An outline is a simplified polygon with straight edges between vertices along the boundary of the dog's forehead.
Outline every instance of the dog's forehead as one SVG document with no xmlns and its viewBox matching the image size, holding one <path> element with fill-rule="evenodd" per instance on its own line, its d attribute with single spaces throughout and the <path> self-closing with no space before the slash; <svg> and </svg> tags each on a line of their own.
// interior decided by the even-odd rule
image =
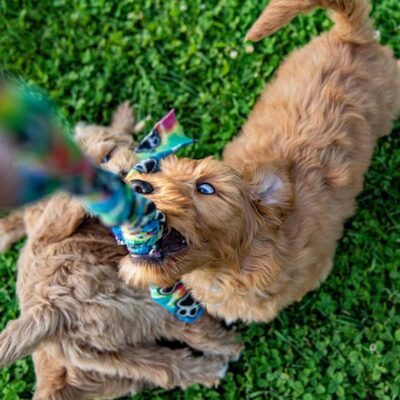
<svg viewBox="0 0 400 400">
<path fill-rule="evenodd" d="M 96 143 L 104 145 L 108 145 L 112 144 L 117 145 L 133 145 L 133 138 L 132 136 L 115 130 L 110 127 L 105 126 L 89 125 L 83 125 L 76 127 L 75 132 L 76 138 L 80 141 L 86 142 L 90 141 Z"/>
<path fill-rule="evenodd" d="M 170 178 L 178 180 L 201 180 L 206 179 L 214 181 L 226 181 L 230 178 L 236 178 L 236 174 L 228 167 L 220 161 L 218 161 L 210 157 L 200 160 L 196 160 L 185 158 L 178 159 L 177 157 L 171 157 L 161 162 L 161 172 Z"/>
<path fill-rule="evenodd" d="M 109 130 L 107 127 L 96 125 L 87 125 L 83 123 L 78 123 L 76 127 L 75 128 L 75 133 L 78 137 L 83 138 L 87 138 L 89 139 L 93 137 L 100 138 L 103 140 L 109 135 Z"/>
</svg>

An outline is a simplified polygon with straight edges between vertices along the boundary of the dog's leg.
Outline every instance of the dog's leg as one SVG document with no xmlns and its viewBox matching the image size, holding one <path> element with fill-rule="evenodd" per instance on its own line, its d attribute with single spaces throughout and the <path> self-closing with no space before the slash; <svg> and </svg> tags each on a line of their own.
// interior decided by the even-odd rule
<svg viewBox="0 0 400 400">
<path fill-rule="evenodd" d="M 5 252 L 9 250 L 13 244 L 21 239 L 25 234 L 25 228 L 23 216 L 24 210 L 19 210 L 13 212 L 0 220 L 0 252 Z"/>
<path fill-rule="evenodd" d="M 67 371 L 66 367 L 62 366 L 44 350 L 41 350 L 34 352 L 33 356 L 36 378 L 36 388 L 33 400 L 79 400 L 84 399 L 83 395 L 80 390 L 69 385 L 66 383 L 67 375 Z"/>
<path fill-rule="evenodd" d="M 139 390 L 143 389 L 143 385 L 126 378 L 114 377 L 96 373 L 82 371 L 76 368 L 66 367 L 61 365 L 49 354 L 44 350 L 38 350 L 33 354 L 33 358 L 37 382 L 34 400 L 80 400 L 97 398 L 106 399 L 119 397 L 128 394 L 136 394 Z"/>
<path fill-rule="evenodd" d="M 237 361 L 244 346 L 239 343 L 233 331 L 229 331 L 223 328 L 219 322 L 208 315 L 203 315 L 196 323 L 188 324 L 182 323 L 182 326 L 177 326 L 177 320 L 175 319 L 165 326 L 163 333 L 164 336 L 169 335 L 168 339 L 174 339 L 184 342 L 191 347 L 207 354 L 221 355 L 228 361 Z"/>
<path fill-rule="evenodd" d="M 137 381 L 145 381 L 156 386 L 167 388 L 179 387 L 184 388 L 195 383 L 210 386 L 214 385 L 226 374 L 227 364 L 222 356 L 212 356 L 194 357 L 188 349 L 173 350 L 155 345 L 145 344 L 139 347 L 128 347 L 117 352 L 100 352 L 95 349 L 71 347 L 69 358 L 75 359 L 80 368 L 89 371 L 94 371 L 108 375 L 117 375 Z"/>
<path fill-rule="evenodd" d="M 67 373 L 67 382 L 70 387 L 79 388 L 81 389 L 81 395 L 82 399 L 113 399 L 128 395 L 134 395 L 138 393 L 146 387 L 151 385 L 146 386 L 144 382 L 138 382 L 131 379 L 115 375 L 116 376 L 112 376 L 90 371 L 83 371 L 77 368 L 70 368 Z"/>
<path fill-rule="evenodd" d="M 82 400 L 89 399 L 89 397 L 85 396 L 83 392 L 75 388 L 69 387 L 71 386 L 66 386 L 66 387 L 57 391 L 48 391 L 45 389 L 37 389 L 34 394 L 33 400 Z"/>
</svg>

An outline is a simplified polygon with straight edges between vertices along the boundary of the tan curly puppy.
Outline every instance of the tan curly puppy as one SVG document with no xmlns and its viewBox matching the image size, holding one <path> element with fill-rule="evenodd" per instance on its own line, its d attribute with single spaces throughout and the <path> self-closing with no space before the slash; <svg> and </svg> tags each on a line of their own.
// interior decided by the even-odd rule
<svg viewBox="0 0 400 400">
<path fill-rule="evenodd" d="M 167 286 L 180 279 L 207 308 L 210 313 L 226 320 L 270 321 L 280 310 L 319 286 L 331 269 L 336 243 L 342 234 L 344 221 L 355 212 L 357 194 L 362 190 L 364 174 L 369 166 L 374 146 L 378 138 L 389 133 L 400 110 L 400 70 L 391 50 L 378 44 L 368 15 L 370 8 L 367 0 L 272 0 L 246 38 L 255 41 L 274 32 L 301 12 L 307 12 L 317 6 L 329 8 L 336 25 L 332 30 L 315 39 L 308 45 L 290 55 L 277 72 L 275 79 L 268 85 L 237 138 L 226 147 L 222 162 L 210 158 L 198 161 L 172 157 L 161 164 L 161 173 L 141 176 L 152 185 L 153 191 L 149 196 L 166 215 L 171 231 L 159 244 L 158 257 L 125 257 L 120 266 L 121 277 L 129 284 L 143 286 L 153 283 Z"/>
<path fill-rule="evenodd" d="M 147 290 L 129 288 L 119 279 L 117 265 L 126 252 L 123 247 L 117 245 L 110 231 L 86 214 L 80 203 L 66 195 L 58 195 L 29 208 L 24 214 L 24 229 L 29 237 L 21 253 L 18 265 L 17 293 L 20 301 L 21 315 L 17 320 L 11 321 L 0 335 L 0 368 L 32 353 L 37 379 L 36 400 L 73 400 L 99 398 L 114 398 L 130 393 L 135 393 L 145 388 L 159 386 L 167 388 L 178 386 L 183 388 L 194 383 L 213 385 L 225 374 L 228 361 L 239 357 L 242 346 L 236 342 L 234 334 L 223 329 L 218 322 L 206 315 L 194 324 L 184 324 L 151 300 Z M 113 132 L 117 122 L 125 121 L 130 110 L 125 104 L 117 113 L 111 128 L 81 126 L 77 127 L 77 135 L 88 153 L 114 171 L 130 168 L 135 160 L 131 150 L 133 143 L 130 130 L 124 131 L 122 124 Z M 183 348 L 174 350 L 158 343 L 163 339 L 183 342 Z M 194 357 L 189 348 L 204 352 L 201 356 Z"/>
</svg>

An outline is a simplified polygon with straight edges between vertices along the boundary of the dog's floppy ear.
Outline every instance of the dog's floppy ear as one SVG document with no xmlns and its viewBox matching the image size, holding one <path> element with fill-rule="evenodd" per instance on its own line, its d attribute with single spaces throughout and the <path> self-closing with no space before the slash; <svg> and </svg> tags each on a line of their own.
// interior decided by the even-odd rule
<svg viewBox="0 0 400 400">
<path fill-rule="evenodd" d="M 290 175 L 290 167 L 287 163 L 281 162 L 276 162 L 272 163 L 265 163 L 257 164 L 249 163 L 244 166 L 242 173 L 244 179 L 250 192 L 251 199 L 258 209 L 262 211 L 274 209 L 284 213 L 292 208 L 293 204 L 293 190 Z"/>
<path fill-rule="evenodd" d="M 130 106 L 128 101 L 123 102 L 125 103 L 120 104 L 114 113 L 113 112 L 111 127 L 112 129 L 120 132 L 126 134 L 133 134 L 135 130 L 135 122 L 134 109 Z"/>
<path fill-rule="evenodd" d="M 82 121 L 81 121 L 77 123 L 74 128 L 74 133 L 73 133 L 75 140 L 79 143 L 85 140 L 87 135 L 87 128 L 88 124 L 86 122 Z"/>
</svg>

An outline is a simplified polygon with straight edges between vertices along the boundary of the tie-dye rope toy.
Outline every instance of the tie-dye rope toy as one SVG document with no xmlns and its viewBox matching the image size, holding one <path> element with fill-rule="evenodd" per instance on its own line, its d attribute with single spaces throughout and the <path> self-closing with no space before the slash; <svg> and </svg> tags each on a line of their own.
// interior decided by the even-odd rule
<svg viewBox="0 0 400 400">
<path fill-rule="evenodd" d="M 164 217 L 150 200 L 139 194 L 135 193 L 118 176 L 93 165 L 82 153 L 72 138 L 69 127 L 52 102 L 41 92 L 22 83 L 18 84 L 2 80 L 0 84 L 0 133 L 14 152 L 17 164 L 16 170 L 17 178 L 16 189 L 8 206 L 15 207 L 38 200 L 56 191 L 64 190 L 82 199 L 87 209 L 101 220 L 107 226 L 121 226 L 132 232 L 141 232 L 142 228 L 156 221 L 163 221 Z M 153 234 L 159 238 L 162 233 L 163 223 L 159 222 Z"/>
<path fill-rule="evenodd" d="M 190 292 L 186 289 L 180 280 L 171 287 L 167 288 L 163 288 L 153 285 L 150 288 L 150 293 L 153 300 L 160 305 L 177 318 L 186 323 L 192 323 L 198 320 L 205 312 L 205 308 L 200 303 L 193 299 Z"/>
</svg>

